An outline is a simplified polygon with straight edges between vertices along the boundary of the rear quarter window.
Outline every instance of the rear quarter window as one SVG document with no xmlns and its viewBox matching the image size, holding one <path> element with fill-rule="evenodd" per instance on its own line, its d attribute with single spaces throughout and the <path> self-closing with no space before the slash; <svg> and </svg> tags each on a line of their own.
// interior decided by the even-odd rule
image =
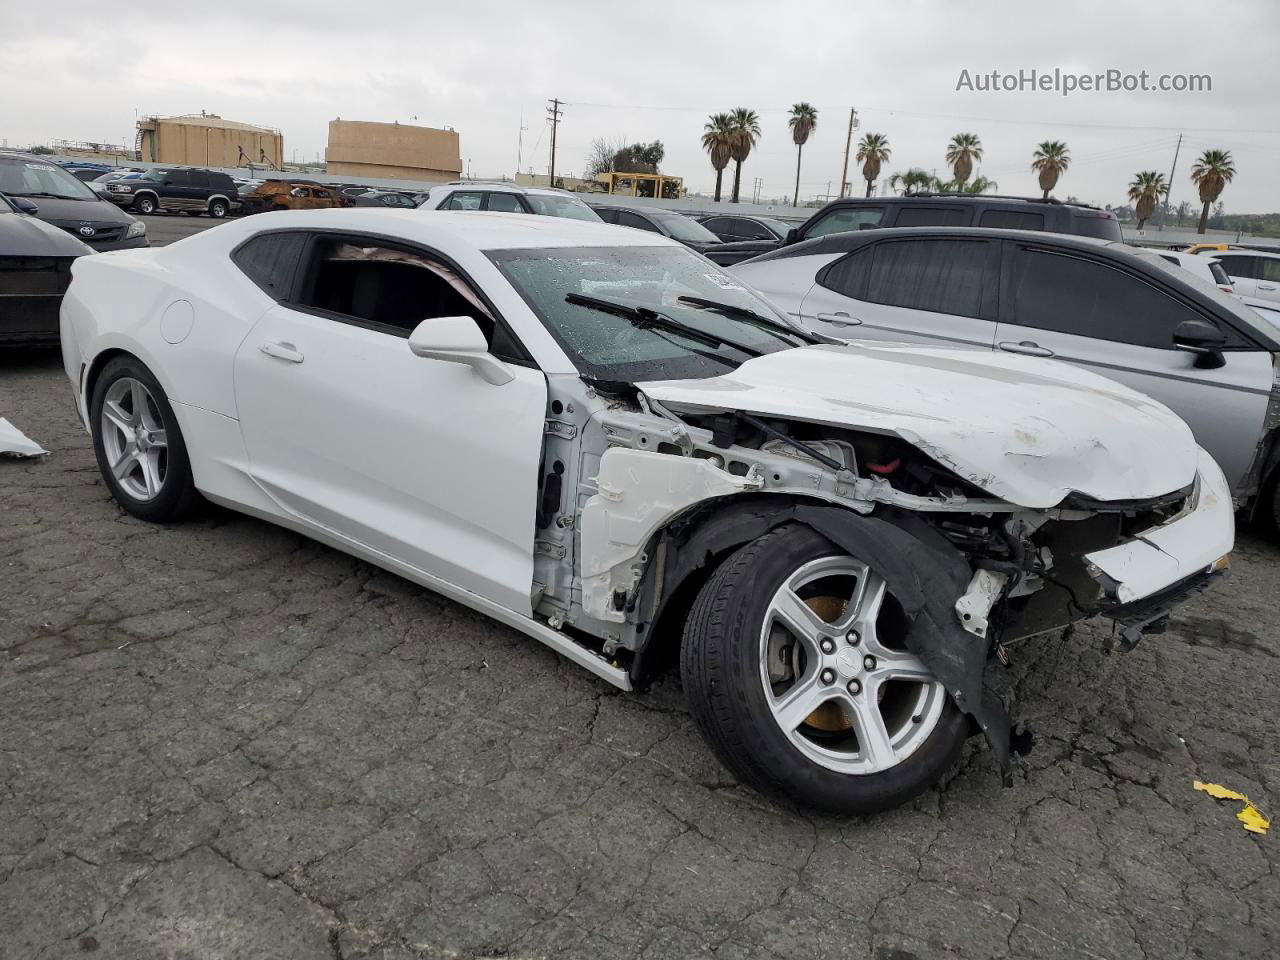
<svg viewBox="0 0 1280 960">
<path fill-rule="evenodd" d="M 245 242 L 232 253 L 232 260 L 242 272 L 269 296 L 278 301 L 287 298 L 291 291 L 300 256 L 306 241 L 306 234 L 298 232 L 273 232 L 259 235 Z"/>
<path fill-rule="evenodd" d="M 983 227 L 1040 231 L 1045 230 L 1045 219 L 1042 212 L 995 209 L 987 209 L 981 215 L 977 226 Z"/>
<path fill-rule="evenodd" d="M 1123 238 L 1119 222 L 1113 217 L 1087 213 L 1073 213 L 1069 222 L 1070 228 L 1068 232 L 1078 235 L 1098 238 L 1113 241 L 1122 242 Z"/>
</svg>

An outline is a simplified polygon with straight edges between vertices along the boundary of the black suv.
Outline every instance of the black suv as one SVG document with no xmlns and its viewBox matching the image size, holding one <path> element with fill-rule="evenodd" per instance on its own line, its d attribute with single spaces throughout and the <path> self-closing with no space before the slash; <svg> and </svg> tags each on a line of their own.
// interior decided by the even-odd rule
<svg viewBox="0 0 1280 960">
<path fill-rule="evenodd" d="M 780 240 L 759 239 L 718 245 L 705 254 L 718 265 L 731 265 L 787 245 L 832 234 L 877 228 L 939 226 L 952 227 L 973 226 L 1042 231 L 1122 241 L 1120 226 L 1113 213 L 1094 207 L 1048 199 L 995 196 L 923 193 L 897 197 L 875 198 L 844 198 L 829 203 Z"/>
<path fill-rule="evenodd" d="M 231 177 L 222 172 L 193 168 L 153 168 L 137 179 L 110 182 L 106 184 L 107 198 L 119 205 L 145 215 L 160 211 L 181 211 L 196 216 L 204 212 L 215 218 L 223 218 L 231 211 L 233 200 L 238 199 L 238 191 Z"/>
</svg>

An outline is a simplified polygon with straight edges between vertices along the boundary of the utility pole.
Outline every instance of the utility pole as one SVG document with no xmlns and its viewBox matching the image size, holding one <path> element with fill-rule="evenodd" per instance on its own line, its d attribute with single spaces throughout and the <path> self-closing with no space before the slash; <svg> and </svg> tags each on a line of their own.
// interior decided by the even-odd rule
<svg viewBox="0 0 1280 960">
<path fill-rule="evenodd" d="M 522 164 L 522 151 L 523 133 L 528 129 L 524 122 L 522 113 L 521 112 L 520 123 L 518 130 L 518 153 L 516 173 L 519 174 Z"/>
<path fill-rule="evenodd" d="M 549 105 L 547 109 L 548 118 L 551 125 L 550 152 L 549 179 L 549 186 L 555 187 L 555 165 L 557 129 L 562 113 L 560 106 L 562 102 L 554 98 L 548 101 Z"/>
<path fill-rule="evenodd" d="M 846 196 L 847 174 L 850 154 L 852 135 L 855 129 L 858 125 L 856 109 L 851 107 L 842 174 L 840 185 L 841 187 L 839 195 L 842 197 Z"/>
<path fill-rule="evenodd" d="M 1173 183 L 1174 174 L 1183 136 L 1180 132 L 1176 147 L 1165 194 L 1164 212 L 1165 214 L 1159 229 L 1163 230 L 1164 223 L 1168 220 L 1170 212 L 1170 195 Z"/>
</svg>

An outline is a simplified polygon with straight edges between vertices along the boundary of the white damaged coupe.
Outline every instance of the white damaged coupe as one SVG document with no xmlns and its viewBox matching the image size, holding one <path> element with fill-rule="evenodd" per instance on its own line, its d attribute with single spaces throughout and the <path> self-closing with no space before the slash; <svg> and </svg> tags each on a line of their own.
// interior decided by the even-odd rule
<svg viewBox="0 0 1280 960">
<path fill-rule="evenodd" d="M 571 220 L 514 215 L 357 209 L 266 214 L 212 229 L 169 246 L 79 259 L 61 312 L 64 364 L 106 484 L 126 511 L 147 521 L 173 522 L 203 498 L 299 531 L 411 579 L 534 637 L 619 687 L 632 690 L 678 660 L 692 715 L 713 750 L 738 778 L 765 792 L 838 813 L 864 813 L 901 803 L 939 780 L 971 733 L 983 732 L 1003 773 L 1026 740 L 983 678 L 988 661 L 1017 642 L 1099 614 L 1114 621 L 1122 647 L 1165 624 L 1171 609 L 1223 571 L 1233 544 L 1233 505 L 1222 473 L 1168 408 L 1113 382 L 1053 361 L 977 351 L 823 340 L 797 329 L 753 292 L 697 254 L 655 234 Z"/>
</svg>

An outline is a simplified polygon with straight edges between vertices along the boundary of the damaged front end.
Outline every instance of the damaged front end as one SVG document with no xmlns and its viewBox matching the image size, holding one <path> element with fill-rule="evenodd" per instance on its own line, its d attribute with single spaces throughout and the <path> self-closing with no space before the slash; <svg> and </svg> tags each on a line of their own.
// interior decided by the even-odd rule
<svg viewBox="0 0 1280 960">
<path fill-rule="evenodd" d="M 905 646 L 925 663 L 961 710 L 984 732 L 1008 782 L 1012 753 L 1026 751 L 1005 705 L 983 681 L 988 660 L 1017 642 L 1100 614 L 1116 621 L 1127 648 L 1145 631 L 1159 630 L 1172 607 L 1223 571 L 1233 537 L 1231 498 L 1220 469 L 1201 451 L 1194 479 L 1154 498 L 1100 501 L 1073 494 L 1054 506 L 1029 508 L 988 493 L 975 477 L 963 478 L 932 449 L 928 452 L 901 436 L 735 410 L 714 410 L 661 401 L 634 386 L 553 378 L 541 490 L 534 609 L 554 627 L 567 631 L 642 686 L 675 651 L 692 596 L 719 562 L 733 551 L 784 524 L 804 524 L 853 557 L 875 565 L 910 621 Z"/>
</svg>

